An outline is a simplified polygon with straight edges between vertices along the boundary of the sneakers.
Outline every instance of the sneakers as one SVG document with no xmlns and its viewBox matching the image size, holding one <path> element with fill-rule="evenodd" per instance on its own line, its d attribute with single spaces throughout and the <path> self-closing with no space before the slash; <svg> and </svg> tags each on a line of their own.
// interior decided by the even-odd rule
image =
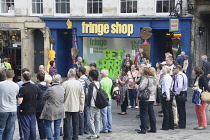
<svg viewBox="0 0 210 140">
<path fill-rule="evenodd" d="M 128 106 L 128 108 L 132 108 L 132 106 Z"/>
<path fill-rule="evenodd" d="M 139 109 L 139 107 L 137 106 L 135 106 L 135 109 Z"/>
</svg>

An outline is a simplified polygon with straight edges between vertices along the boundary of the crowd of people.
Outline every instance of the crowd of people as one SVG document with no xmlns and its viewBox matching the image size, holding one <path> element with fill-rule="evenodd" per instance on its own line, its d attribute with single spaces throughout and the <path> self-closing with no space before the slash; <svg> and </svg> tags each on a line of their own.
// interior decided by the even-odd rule
<svg viewBox="0 0 210 140">
<path fill-rule="evenodd" d="M 161 106 L 159 114 L 163 119 L 161 130 L 178 129 L 186 129 L 186 110 L 185 105 L 187 98 L 188 79 L 186 74 L 188 65 L 188 56 L 183 52 L 174 59 L 171 53 L 165 53 L 165 61 L 156 63 L 156 68 L 152 67 L 147 56 L 141 47 L 133 62 L 128 53 L 122 62 L 121 73 L 117 78 L 113 80 L 108 77 L 109 69 L 98 70 L 95 63 L 92 63 L 88 66 L 83 66 L 82 59 L 80 56 L 74 68 L 70 68 L 67 74 L 68 80 L 62 82 L 62 77 L 58 73 L 56 66 L 56 62 L 52 61 L 50 63 L 51 67 L 47 73 L 43 65 L 39 65 L 39 72 L 37 75 L 37 82 L 32 82 L 30 70 L 26 68 L 22 69 L 22 81 L 15 83 L 12 81 L 14 76 L 14 70 L 10 69 L 1 69 L 0 75 L 0 140 L 12 140 L 15 129 L 15 124 L 16 116 L 18 119 L 20 140 L 36 140 L 36 126 L 38 126 L 39 140 L 59 140 L 62 134 L 64 140 L 72 139 L 77 140 L 79 135 L 87 135 L 87 139 L 95 139 L 100 138 L 100 133 L 112 133 L 112 101 L 115 100 L 121 107 L 121 111 L 117 114 L 122 115 L 127 115 L 127 109 L 134 108 L 139 110 L 140 128 L 135 130 L 140 134 L 153 133 L 157 133 L 156 118 L 153 106 L 156 105 Z M 192 73 L 196 77 L 193 89 L 196 94 L 205 91 L 209 91 L 208 83 L 210 76 L 210 64 L 205 55 L 200 58 L 203 62 L 203 67 L 194 67 Z M 197 130 L 204 130 L 207 125 L 205 110 L 207 102 L 201 101 L 195 104 L 195 109 L 198 120 L 198 126 L 193 129 Z M 96 104 L 96 99 L 100 89 L 104 90 L 108 97 L 108 102 L 105 108 L 99 109 Z M 145 92 L 149 93 L 148 99 L 140 99 L 139 95 Z M 119 90 L 115 97 L 113 90 L 116 86 Z M 100 127 L 100 118 L 102 118 L 102 127 Z M 54 123 L 54 131 L 52 131 L 52 123 Z M 60 126 L 63 120 L 63 127 Z"/>
</svg>

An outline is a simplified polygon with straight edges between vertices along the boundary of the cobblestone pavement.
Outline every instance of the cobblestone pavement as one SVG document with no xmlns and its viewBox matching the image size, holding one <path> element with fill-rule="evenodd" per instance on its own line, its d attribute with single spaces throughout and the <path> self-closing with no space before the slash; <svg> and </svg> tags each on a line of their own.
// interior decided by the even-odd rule
<svg viewBox="0 0 210 140">
<path fill-rule="evenodd" d="M 209 140 L 210 138 L 210 129 L 208 128 L 205 130 L 200 131 L 192 129 L 197 126 L 197 120 L 194 107 L 194 104 L 191 103 L 192 92 L 189 88 L 188 93 L 188 100 L 186 105 L 187 111 L 187 128 L 183 130 L 184 129 L 180 129 L 165 131 L 160 130 L 162 124 L 162 120 L 163 118 L 158 116 L 158 111 L 160 110 L 160 106 L 156 106 L 154 107 L 157 120 L 157 133 L 155 133 L 139 134 L 135 132 L 135 129 L 139 128 L 140 121 L 139 118 L 136 118 L 136 114 L 137 116 L 139 110 L 137 109 L 128 109 L 128 114 L 126 115 L 119 115 L 116 113 L 120 112 L 120 107 L 117 107 L 116 103 L 117 102 L 113 101 L 113 106 L 112 110 L 113 114 L 113 133 L 105 134 L 101 134 L 100 139 L 103 140 L 138 140 L 142 139 L 153 140 L 201 140 Z M 16 128 L 14 138 L 14 140 L 18 140 L 18 137 L 19 139 L 17 120 L 16 122 Z M 80 138 L 82 140 L 87 138 L 87 134 L 83 136 L 79 136 L 79 140 Z M 37 133 L 37 139 L 38 137 L 38 131 Z M 102 128 L 102 123 L 101 126 Z"/>
</svg>

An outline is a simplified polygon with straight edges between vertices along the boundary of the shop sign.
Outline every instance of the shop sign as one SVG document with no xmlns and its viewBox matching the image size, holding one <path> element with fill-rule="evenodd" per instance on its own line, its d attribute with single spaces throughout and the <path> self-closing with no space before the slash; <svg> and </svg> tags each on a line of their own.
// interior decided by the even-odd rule
<svg viewBox="0 0 210 140">
<path fill-rule="evenodd" d="M 7 23 L 0 23 L 0 28 L 5 28 L 9 27 L 9 24 Z"/>
<path fill-rule="evenodd" d="M 129 35 L 133 34 L 134 30 L 134 25 L 132 24 L 121 24 L 118 22 L 117 22 L 114 24 L 108 25 L 110 24 L 104 23 L 96 23 L 88 22 L 90 23 L 82 22 L 82 33 L 96 34 L 100 36 L 103 36 L 105 34 L 110 34 L 108 33 L 115 34 L 126 34 L 127 36 L 131 36 Z"/>
<path fill-rule="evenodd" d="M 179 31 L 179 19 L 170 19 L 170 23 L 169 21 L 170 25 L 170 32 L 177 31 Z"/>
</svg>

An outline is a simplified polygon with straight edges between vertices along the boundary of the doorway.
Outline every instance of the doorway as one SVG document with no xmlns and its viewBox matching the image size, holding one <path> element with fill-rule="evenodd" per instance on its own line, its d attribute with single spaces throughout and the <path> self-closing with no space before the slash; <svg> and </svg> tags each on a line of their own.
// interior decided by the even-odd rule
<svg viewBox="0 0 210 140">
<path fill-rule="evenodd" d="M 39 68 L 38 70 L 39 65 L 44 65 L 44 39 L 43 34 L 39 29 L 35 29 L 34 32 L 34 60 L 35 58 L 34 63 L 35 63 L 34 66 L 34 72 L 37 73 L 39 72 Z"/>
<path fill-rule="evenodd" d="M 56 50 L 56 65 L 58 72 L 62 77 L 66 77 L 68 72 L 69 68 L 72 68 L 73 66 L 72 58 L 71 54 L 72 42 L 72 30 L 60 29 L 58 30 L 56 30 L 56 36 L 55 34 L 56 41 L 54 47 L 55 52 Z"/>
<path fill-rule="evenodd" d="M 152 37 L 153 41 L 151 42 L 153 42 L 151 52 L 152 57 L 151 58 L 152 66 L 155 66 L 156 63 L 159 62 L 165 61 L 165 53 L 168 52 L 172 54 L 172 44 L 171 37 L 167 37 L 166 34 L 170 31 L 167 29 L 155 29 L 151 32 L 153 32 L 153 36 Z"/>
</svg>

